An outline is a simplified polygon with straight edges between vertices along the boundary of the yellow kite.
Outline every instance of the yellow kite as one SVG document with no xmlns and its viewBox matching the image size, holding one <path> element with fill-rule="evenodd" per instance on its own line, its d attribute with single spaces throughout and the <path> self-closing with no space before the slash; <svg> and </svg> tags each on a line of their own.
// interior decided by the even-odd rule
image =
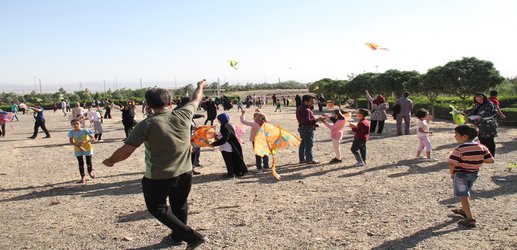
<svg viewBox="0 0 517 250">
<path fill-rule="evenodd" d="M 264 123 L 261 127 L 257 132 L 254 142 L 255 147 L 254 150 L 256 155 L 263 156 L 271 154 L 272 158 L 272 176 L 278 180 L 280 180 L 280 175 L 277 174 L 276 169 L 276 165 L 274 156 L 278 151 L 279 149 L 286 148 L 289 146 L 299 146 L 301 139 L 284 129 L 278 126 L 268 123 Z"/>
</svg>

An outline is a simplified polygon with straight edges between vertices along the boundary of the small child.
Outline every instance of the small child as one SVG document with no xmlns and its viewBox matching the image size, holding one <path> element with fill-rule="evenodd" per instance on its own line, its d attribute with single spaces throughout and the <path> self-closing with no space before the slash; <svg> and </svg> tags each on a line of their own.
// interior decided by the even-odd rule
<svg viewBox="0 0 517 250">
<path fill-rule="evenodd" d="M 251 127 L 250 136 L 250 141 L 252 142 L 253 148 L 254 150 L 254 141 L 257 133 L 261 127 L 267 120 L 266 116 L 258 110 L 254 113 L 254 122 L 252 122 L 246 121 L 244 116 L 246 111 L 242 110 L 241 113 L 240 119 L 241 123 L 247 126 Z M 256 165 L 258 172 L 263 172 L 263 169 L 268 169 L 269 167 L 269 158 L 267 154 L 262 157 L 258 155 L 255 155 L 256 161 Z"/>
<path fill-rule="evenodd" d="M 91 121 L 93 122 L 93 126 L 95 133 L 94 137 L 96 141 L 101 142 L 103 142 L 102 138 L 103 128 L 102 126 L 103 122 L 103 118 L 102 111 L 100 106 L 98 106 L 96 111 L 93 111 Z"/>
<path fill-rule="evenodd" d="M 416 158 L 419 159 L 423 159 L 421 153 L 425 148 L 426 152 L 426 161 L 435 161 L 437 160 L 431 157 L 432 147 L 429 137 L 433 133 L 429 130 L 429 126 L 428 124 L 432 118 L 429 113 L 426 109 L 420 108 L 422 109 L 417 110 L 415 114 L 419 121 L 417 127 L 417 137 L 419 141 L 419 145 L 417 149 Z"/>
<path fill-rule="evenodd" d="M 275 111 L 273 112 L 277 112 L 279 109 L 279 112 L 283 111 L 281 109 L 281 105 L 280 101 L 277 101 Z"/>
<path fill-rule="evenodd" d="M 87 168 L 89 176 L 93 179 L 96 177 L 93 171 L 92 163 L 91 158 L 93 154 L 93 148 L 91 142 L 95 140 L 92 131 L 87 129 L 81 128 L 81 121 L 78 119 L 72 119 L 71 124 L 74 129 L 69 131 L 68 136 L 70 144 L 74 145 L 74 154 L 78 160 L 79 166 L 79 170 L 81 177 L 80 183 L 86 183 L 87 180 L 85 176 L 84 167 L 84 162 L 83 155 L 86 159 Z"/>
<path fill-rule="evenodd" d="M 343 131 L 345 126 L 347 122 L 345 118 L 344 113 L 348 113 L 340 110 L 341 109 L 336 109 L 332 118 L 333 124 L 328 123 L 326 120 L 323 121 L 324 125 L 328 127 L 331 131 L 331 136 L 334 149 L 336 157 L 329 162 L 331 163 L 340 163 L 342 162 L 341 153 L 340 143 L 343 136 Z"/>
<path fill-rule="evenodd" d="M 237 101 L 237 110 L 239 111 L 243 111 L 242 104 L 242 100 L 241 102 L 240 96 Z"/>
<path fill-rule="evenodd" d="M 476 226 L 476 221 L 472 214 L 469 201 L 470 191 L 479 174 L 480 168 L 483 163 L 494 163 L 494 159 L 487 147 L 479 143 L 473 141 L 478 135 L 479 132 L 475 126 L 471 124 L 466 124 L 455 127 L 455 139 L 461 145 L 455 148 L 449 158 L 449 170 L 452 180 L 453 178 L 454 195 L 460 198 L 462 208 L 452 210 L 453 213 L 458 214 L 465 218 L 457 223 L 460 225 L 472 228 Z"/>
<path fill-rule="evenodd" d="M 360 120 L 357 124 L 350 123 L 350 127 L 355 133 L 353 142 L 351 150 L 355 157 L 358 163 L 354 164 L 355 167 L 360 167 L 365 165 L 366 157 L 366 142 L 369 137 L 370 125 L 369 121 L 364 118 L 369 115 L 369 111 L 365 109 L 359 109 L 355 116 Z"/>
<path fill-rule="evenodd" d="M 497 97 L 498 96 L 498 92 L 494 90 L 492 91 L 490 91 L 490 97 L 488 99 L 496 106 L 498 115 L 503 119 L 507 118 L 506 117 L 502 111 L 500 107 L 500 103 Z"/>
</svg>

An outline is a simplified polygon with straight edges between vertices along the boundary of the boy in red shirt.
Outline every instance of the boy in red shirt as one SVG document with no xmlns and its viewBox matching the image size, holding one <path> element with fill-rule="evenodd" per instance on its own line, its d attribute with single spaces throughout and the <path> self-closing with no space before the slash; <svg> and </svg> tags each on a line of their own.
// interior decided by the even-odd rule
<svg viewBox="0 0 517 250">
<path fill-rule="evenodd" d="M 496 106 L 498 115 L 503 119 L 507 118 L 506 117 L 502 112 L 501 108 L 500 107 L 500 103 L 497 97 L 498 93 L 497 91 L 493 90 L 494 91 L 490 91 L 490 97 L 488 99 Z"/>
<path fill-rule="evenodd" d="M 368 140 L 369 136 L 370 129 L 370 125 L 369 121 L 364 118 L 369 115 L 369 111 L 365 109 L 359 109 L 355 116 L 360 120 L 357 124 L 350 123 L 350 127 L 355 133 L 353 142 L 351 150 L 355 157 L 358 163 L 354 164 L 355 167 L 360 167 L 365 165 L 366 155 L 366 141 Z"/>
</svg>

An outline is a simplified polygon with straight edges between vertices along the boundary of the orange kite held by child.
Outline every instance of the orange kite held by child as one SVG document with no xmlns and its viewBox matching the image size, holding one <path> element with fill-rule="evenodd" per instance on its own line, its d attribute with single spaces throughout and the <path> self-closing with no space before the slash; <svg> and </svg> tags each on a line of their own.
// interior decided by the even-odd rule
<svg viewBox="0 0 517 250">
<path fill-rule="evenodd" d="M 211 143 L 213 143 L 214 142 L 216 137 L 215 126 L 201 126 L 197 128 L 196 128 L 192 137 L 191 140 L 192 143 L 200 147 L 209 147 Z"/>
<path fill-rule="evenodd" d="M 261 156 L 261 157 L 266 155 L 271 154 L 272 158 L 272 176 L 278 180 L 280 180 L 280 175 L 277 174 L 276 170 L 275 155 L 279 149 L 286 148 L 289 146 L 297 146 L 301 143 L 301 139 L 288 131 L 278 126 L 268 123 L 264 123 L 261 127 L 257 132 L 254 142 L 255 147 L 254 148 L 255 154 Z"/>
<path fill-rule="evenodd" d="M 389 51 L 389 49 L 388 48 L 380 47 L 380 45 L 373 43 L 366 43 L 366 44 L 370 49 L 374 51 L 377 50 L 382 50 Z"/>
</svg>

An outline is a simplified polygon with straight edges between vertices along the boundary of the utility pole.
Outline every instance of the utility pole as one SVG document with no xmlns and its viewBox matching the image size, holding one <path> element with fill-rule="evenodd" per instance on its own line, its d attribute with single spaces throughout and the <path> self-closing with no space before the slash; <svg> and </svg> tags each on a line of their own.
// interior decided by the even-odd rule
<svg viewBox="0 0 517 250">
<path fill-rule="evenodd" d="M 82 82 L 80 82 L 79 85 L 79 90 L 82 90 Z"/>
<path fill-rule="evenodd" d="M 104 79 L 103 83 L 104 81 L 104 91 L 106 94 L 106 81 Z"/>
<path fill-rule="evenodd" d="M 140 89 L 142 89 L 142 78 L 140 78 Z"/>
<path fill-rule="evenodd" d="M 39 79 L 40 95 L 41 93 L 42 95 L 42 88 L 41 79 Z"/>
</svg>

